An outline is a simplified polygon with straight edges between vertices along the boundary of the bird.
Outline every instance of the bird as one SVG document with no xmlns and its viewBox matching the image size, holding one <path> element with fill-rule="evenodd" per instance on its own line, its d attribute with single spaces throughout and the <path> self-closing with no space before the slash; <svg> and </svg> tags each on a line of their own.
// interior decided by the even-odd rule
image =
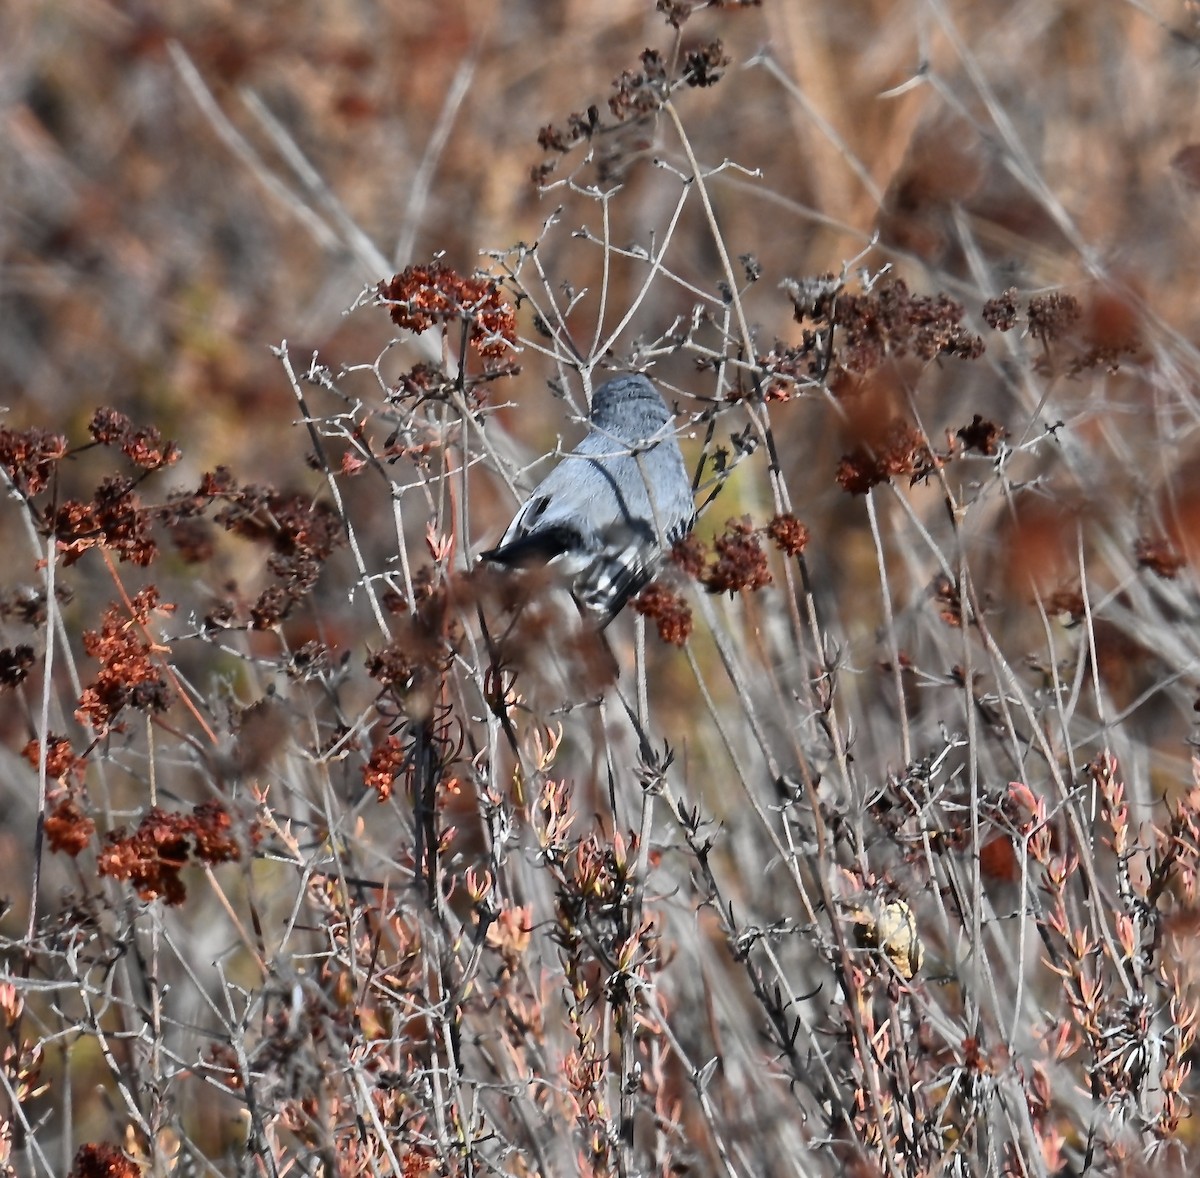
<svg viewBox="0 0 1200 1178">
<path fill-rule="evenodd" d="M 481 554 L 482 561 L 514 568 L 550 566 L 563 577 L 582 613 L 602 631 L 651 579 L 664 550 L 688 534 L 696 520 L 692 486 L 672 425 L 672 414 L 655 386 L 644 375 L 632 374 L 609 380 L 594 391 L 587 434 L 529 495 L 495 547 Z"/>
</svg>

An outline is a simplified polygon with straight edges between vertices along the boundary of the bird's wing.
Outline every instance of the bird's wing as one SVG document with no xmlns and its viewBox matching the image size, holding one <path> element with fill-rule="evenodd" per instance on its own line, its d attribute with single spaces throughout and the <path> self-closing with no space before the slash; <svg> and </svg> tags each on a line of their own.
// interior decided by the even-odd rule
<svg viewBox="0 0 1200 1178">
<path fill-rule="evenodd" d="M 540 533 L 548 533 L 561 538 L 564 543 L 574 542 L 585 547 L 593 546 L 599 533 L 621 514 L 612 477 L 601 462 L 582 451 L 582 443 L 580 450 L 564 458 L 535 489 L 513 519 L 496 548 L 501 550 Z"/>
<path fill-rule="evenodd" d="M 543 496 L 529 501 L 514 520 L 499 543 L 493 548 L 480 554 L 481 559 L 511 566 L 521 566 L 534 563 L 546 563 L 582 546 L 582 538 L 578 530 L 562 523 L 538 526 L 538 522 L 548 503 Z"/>
</svg>

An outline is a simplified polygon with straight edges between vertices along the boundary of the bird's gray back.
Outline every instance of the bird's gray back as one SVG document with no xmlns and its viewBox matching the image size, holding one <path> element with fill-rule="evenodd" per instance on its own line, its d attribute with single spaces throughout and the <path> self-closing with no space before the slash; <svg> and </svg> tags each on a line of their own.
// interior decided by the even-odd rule
<svg viewBox="0 0 1200 1178">
<path fill-rule="evenodd" d="M 677 441 L 669 431 L 650 448 L 634 454 L 633 445 L 594 430 L 543 479 L 509 529 L 502 543 L 510 543 L 530 530 L 564 526 L 576 527 L 585 546 L 611 541 L 613 530 L 623 527 L 644 533 L 651 542 L 661 534 L 669 544 L 690 524 L 695 509 L 689 493 L 682 496 L 680 489 L 690 492 L 690 483 Z M 638 441 L 654 434 L 651 428 Z"/>
</svg>

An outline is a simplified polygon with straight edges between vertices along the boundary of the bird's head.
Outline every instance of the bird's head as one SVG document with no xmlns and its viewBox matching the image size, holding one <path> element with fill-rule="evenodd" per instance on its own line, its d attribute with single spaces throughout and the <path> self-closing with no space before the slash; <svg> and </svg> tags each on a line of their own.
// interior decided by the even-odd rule
<svg viewBox="0 0 1200 1178">
<path fill-rule="evenodd" d="M 632 445 L 650 438 L 671 420 L 672 415 L 662 397 L 649 379 L 642 375 L 626 375 L 610 380 L 595 390 L 591 406 L 590 419 L 593 428 L 627 442 Z"/>
</svg>

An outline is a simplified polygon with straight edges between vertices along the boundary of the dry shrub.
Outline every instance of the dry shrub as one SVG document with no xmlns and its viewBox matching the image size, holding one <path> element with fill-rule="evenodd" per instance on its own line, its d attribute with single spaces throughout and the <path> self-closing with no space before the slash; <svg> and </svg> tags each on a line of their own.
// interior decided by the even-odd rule
<svg viewBox="0 0 1200 1178">
<path fill-rule="evenodd" d="M 11 754 L 3 844 L 4 1172 L 132 1173 L 926 1175 L 1190 1173 L 1198 972 L 1197 594 L 1195 150 L 1188 121 L 1194 28 L 1066 0 L 1041 8 L 683 2 L 491 9 L 467 1 L 366 15 L 300 3 L 288 23 L 204 4 L 92 19 L 14 16 L 7 47 L 15 166 L 3 216 L 9 274 L 0 345 L 16 395 L 0 436 L 8 575 L 0 586 L 0 731 Z M 572 444 L 591 387 L 625 369 L 648 370 L 670 401 L 695 478 L 700 523 L 608 633 L 588 630 L 551 569 L 504 575 L 474 562 L 542 472 L 539 455 Z"/>
</svg>

